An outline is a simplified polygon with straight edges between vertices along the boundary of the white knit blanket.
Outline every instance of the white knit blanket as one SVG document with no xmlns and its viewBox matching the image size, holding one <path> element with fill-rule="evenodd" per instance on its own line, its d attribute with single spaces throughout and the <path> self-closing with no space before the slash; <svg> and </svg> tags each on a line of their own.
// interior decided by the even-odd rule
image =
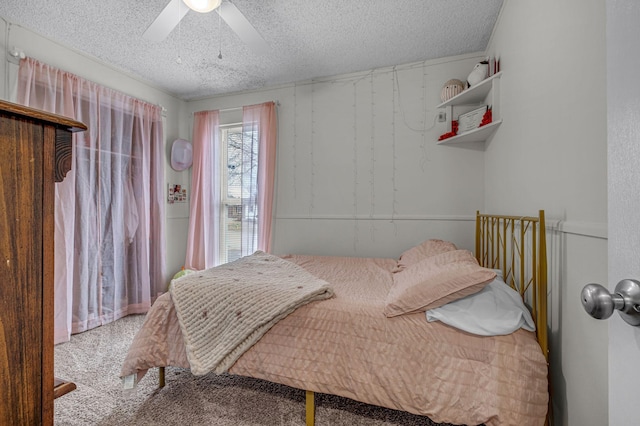
<svg viewBox="0 0 640 426">
<path fill-rule="evenodd" d="M 315 277 L 298 265 L 275 256 L 259 251 L 227 264 L 184 276 L 173 281 L 170 290 L 186 346 L 186 350 L 192 373 L 199 376 L 214 371 L 219 374 L 227 371 L 241 355 L 263 336 L 273 325 L 297 308 L 309 302 L 333 297 L 333 291 L 327 282 Z"/>
</svg>

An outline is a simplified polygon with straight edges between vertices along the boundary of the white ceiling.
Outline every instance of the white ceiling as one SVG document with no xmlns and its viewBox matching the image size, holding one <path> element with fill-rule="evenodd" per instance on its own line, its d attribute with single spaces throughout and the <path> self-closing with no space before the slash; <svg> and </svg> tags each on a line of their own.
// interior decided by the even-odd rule
<svg viewBox="0 0 640 426">
<path fill-rule="evenodd" d="M 21 26 L 123 71 L 184 100 L 317 78 L 482 51 L 486 48 L 504 0 L 229 0 L 241 11 L 270 46 L 270 51 L 259 53 L 252 52 L 223 21 L 220 27 L 217 12 L 202 14 L 190 11 L 163 42 L 150 42 L 141 35 L 170 0 L 1 0 L 0 16 L 12 24 Z M 19 47 L 19 39 L 8 41 Z M 221 46 L 222 59 L 217 58 Z"/>
</svg>

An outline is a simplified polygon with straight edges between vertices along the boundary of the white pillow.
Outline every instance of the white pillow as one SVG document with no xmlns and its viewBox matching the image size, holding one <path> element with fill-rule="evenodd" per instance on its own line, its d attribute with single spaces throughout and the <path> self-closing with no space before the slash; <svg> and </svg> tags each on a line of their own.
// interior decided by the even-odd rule
<svg viewBox="0 0 640 426">
<path fill-rule="evenodd" d="M 495 280 L 478 292 L 434 309 L 425 311 L 428 322 L 441 321 L 451 326 L 473 334 L 485 336 L 507 335 L 514 332 L 520 328 L 530 331 L 535 331 L 535 325 L 530 313 L 520 297 L 519 293 L 503 282 L 500 272 Z"/>
</svg>

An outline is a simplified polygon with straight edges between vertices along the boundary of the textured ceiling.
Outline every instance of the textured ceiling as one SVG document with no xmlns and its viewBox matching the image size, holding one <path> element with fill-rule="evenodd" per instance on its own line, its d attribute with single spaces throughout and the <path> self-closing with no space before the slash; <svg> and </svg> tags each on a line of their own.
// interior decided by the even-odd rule
<svg viewBox="0 0 640 426">
<path fill-rule="evenodd" d="M 21 26 L 123 71 L 184 100 L 322 77 L 481 51 L 485 49 L 504 0 L 232 0 L 233 4 L 241 11 L 271 47 L 269 51 L 257 53 L 249 49 L 223 20 L 220 26 L 217 12 L 202 14 L 190 11 L 164 41 L 154 42 L 143 39 L 142 34 L 170 0 L 103 0 L 97 1 L 75 0 L 1 0 L 0 16 L 12 24 Z M 217 58 L 221 47 L 222 59 Z M 19 46 L 19 41 L 9 41 Z"/>
</svg>

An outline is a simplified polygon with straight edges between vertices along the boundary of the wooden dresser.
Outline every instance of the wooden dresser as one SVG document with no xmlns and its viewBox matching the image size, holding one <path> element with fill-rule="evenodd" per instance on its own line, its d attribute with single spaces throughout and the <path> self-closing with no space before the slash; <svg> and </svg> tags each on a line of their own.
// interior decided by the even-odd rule
<svg viewBox="0 0 640 426">
<path fill-rule="evenodd" d="M 71 387 L 54 381 L 53 334 L 54 300 L 53 278 L 54 270 L 54 182 L 62 181 L 72 165 L 71 132 L 86 130 L 86 126 L 73 120 L 0 100 L 0 425 L 53 425 L 54 385 L 60 390 Z"/>
</svg>

